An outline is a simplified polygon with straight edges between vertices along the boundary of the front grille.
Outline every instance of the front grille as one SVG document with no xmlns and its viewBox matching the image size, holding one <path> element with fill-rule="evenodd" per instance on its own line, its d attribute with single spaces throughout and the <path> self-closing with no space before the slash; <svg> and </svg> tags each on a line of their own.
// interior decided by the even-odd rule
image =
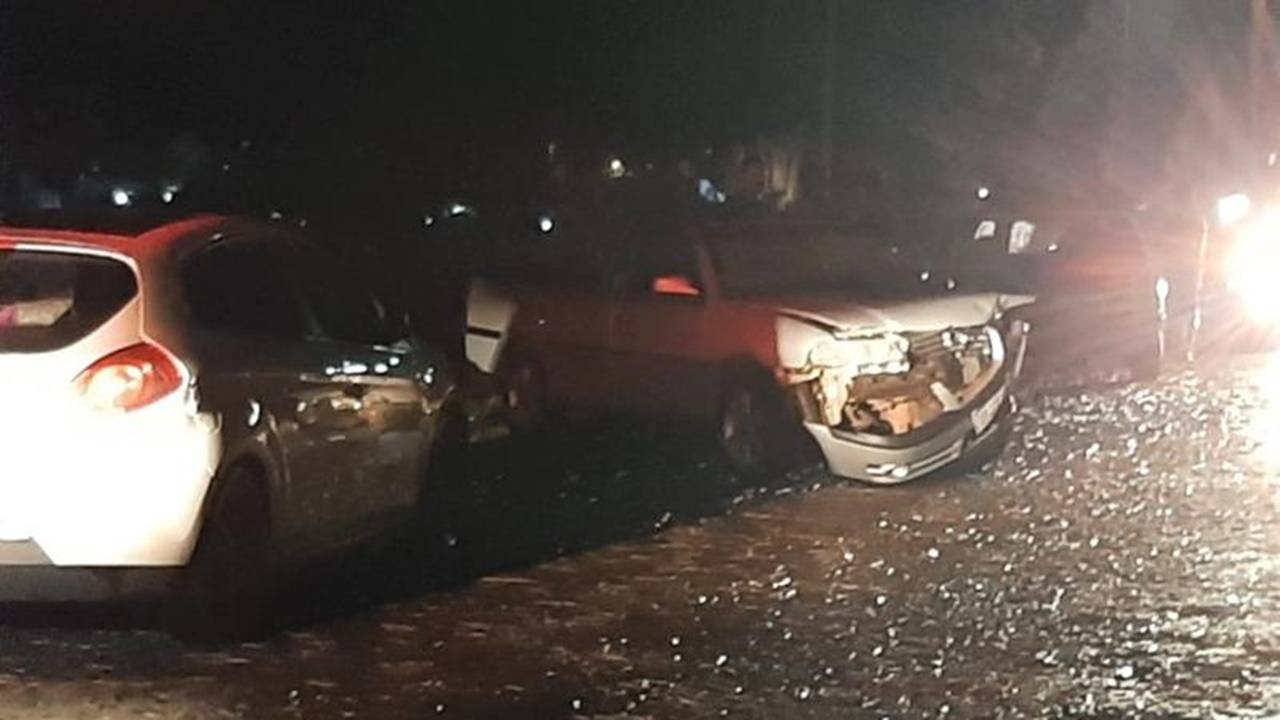
<svg viewBox="0 0 1280 720">
<path fill-rule="evenodd" d="M 968 355 L 974 355 L 987 357 L 991 356 L 991 342 L 986 326 L 979 325 L 938 331 L 903 333 L 909 343 L 909 352 L 913 361 L 917 363 L 927 363 L 938 360 L 955 359 Z"/>
</svg>

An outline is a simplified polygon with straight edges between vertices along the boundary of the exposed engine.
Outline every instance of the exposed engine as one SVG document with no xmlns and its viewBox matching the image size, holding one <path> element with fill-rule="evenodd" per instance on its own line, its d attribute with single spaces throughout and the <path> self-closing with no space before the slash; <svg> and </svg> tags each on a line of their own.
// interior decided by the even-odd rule
<svg viewBox="0 0 1280 720">
<path fill-rule="evenodd" d="M 934 332 L 904 333 L 908 362 L 866 373 L 866 368 L 848 364 L 829 367 L 811 367 L 797 388 L 802 409 L 809 420 L 818 420 L 832 427 L 851 431 L 887 435 L 903 434 L 925 425 L 947 411 L 962 407 L 984 389 L 997 374 L 1004 359 L 1004 346 L 999 332 L 992 326 L 975 326 Z"/>
</svg>

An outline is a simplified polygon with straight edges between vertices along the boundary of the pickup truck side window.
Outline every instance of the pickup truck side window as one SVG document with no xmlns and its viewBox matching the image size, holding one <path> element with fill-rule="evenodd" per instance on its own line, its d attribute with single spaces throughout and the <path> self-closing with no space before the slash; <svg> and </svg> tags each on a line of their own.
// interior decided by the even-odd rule
<svg viewBox="0 0 1280 720">
<path fill-rule="evenodd" d="M 688 244 L 669 244 L 655 243 L 639 246 L 629 265 L 622 274 L 622 291 L 628 295 L 686 296 L 693 297 L 701 295 L 703 291 L 697 256 Z"/>
<path fill-rule="evenodd" d="M 480 274 L 491 279 L 546 286 L 560 290 L 601 291 L 605 286 L 605 259 L 598 241 L 571 218 L 556 218 L 552 232 L 543 232 L 534 224 L 522 225 L 505 237 L 503 244 L 495 249 Z"/>
</svg>

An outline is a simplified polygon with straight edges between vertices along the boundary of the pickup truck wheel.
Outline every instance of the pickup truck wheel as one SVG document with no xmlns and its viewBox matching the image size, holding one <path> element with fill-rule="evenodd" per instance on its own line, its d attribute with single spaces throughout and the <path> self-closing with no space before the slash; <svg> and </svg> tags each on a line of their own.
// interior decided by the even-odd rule
<svg viewBox="0 0 1280 720">
<path fill-rule="evenodd" d="M 721 400 L 717 420 L 717 440 L 732 469 L 752 481 L 770 479 L 786 469 L 786 446 L 781 398 L 760 380 L 737 380 L 728 384 Z"/>
<path fill-rule="evenodd" d="M 192 559 L 184 574 L 179 622 L 176 629 L 179 635 L 194 640 L 231 640 L 252 639 L 267 633 L 265 558 L 270 536 L 270 514 L 260 473 L 248 465 L 232 466 L 220 479 Z"/>
<path fill-rule="evenodd" d="M 994 430 L 995 435 L 987 440 L 984 447 L 964 455 L 952 465 L 943 467 L 939 473 L 950 475 L 964 475 L 981 473 L 991 464 L 997 461 L 1003 454 L 1012 432 L 1010 423 L 1004 422 Z"/>
<path fill-rule="evenodd" d="M 440 532 L 439 524 L 447 515 L 442 506 L 446 487 L 457 488 L 467 481 L 468 428 L 465 413 L 454 405 L 446 405 L 441 411 L 440 425 L 430 451 L 427 468 L 423 476 L 416 503 L 414 522 L 418 525 L 416 529 L 428 533 Z"/>
<path fill-rule="evenodd" d="M 518 433 L 527 433 L 539 427 L 545 419 L 547 394 L 544 376 L 539 367 L 531 362 L 516 362 L 507 374 L 507 387 L 506 394 L 511 430 Z"/>
</svg>

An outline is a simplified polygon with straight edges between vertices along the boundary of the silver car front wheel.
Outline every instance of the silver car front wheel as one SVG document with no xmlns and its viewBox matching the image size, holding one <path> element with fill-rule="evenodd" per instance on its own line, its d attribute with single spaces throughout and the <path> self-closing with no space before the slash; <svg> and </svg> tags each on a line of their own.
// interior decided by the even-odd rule
<svg viewBox="0 0 1280 720">
<path fill-rule="evenodd" d="M 750 468 L 758 462 L 764 451 L 761 440 L 763 432 L 758 404 L 752 392 L 745 390 L 740 390 L 733 393 L 726 403 L 720 419 L 720 444 L 731 464 L 736 468 Z"/>
<path fill-rule="evenodd" d="M 785 470 L 787 451 L 786 434 L 781 398 L 761 381 L 749 380 L 730 383 L 721 400 L 717 425 L 718 443 L 729 464 L 736 472 L 753 480 L 764 480 Z"/>
</svg>

